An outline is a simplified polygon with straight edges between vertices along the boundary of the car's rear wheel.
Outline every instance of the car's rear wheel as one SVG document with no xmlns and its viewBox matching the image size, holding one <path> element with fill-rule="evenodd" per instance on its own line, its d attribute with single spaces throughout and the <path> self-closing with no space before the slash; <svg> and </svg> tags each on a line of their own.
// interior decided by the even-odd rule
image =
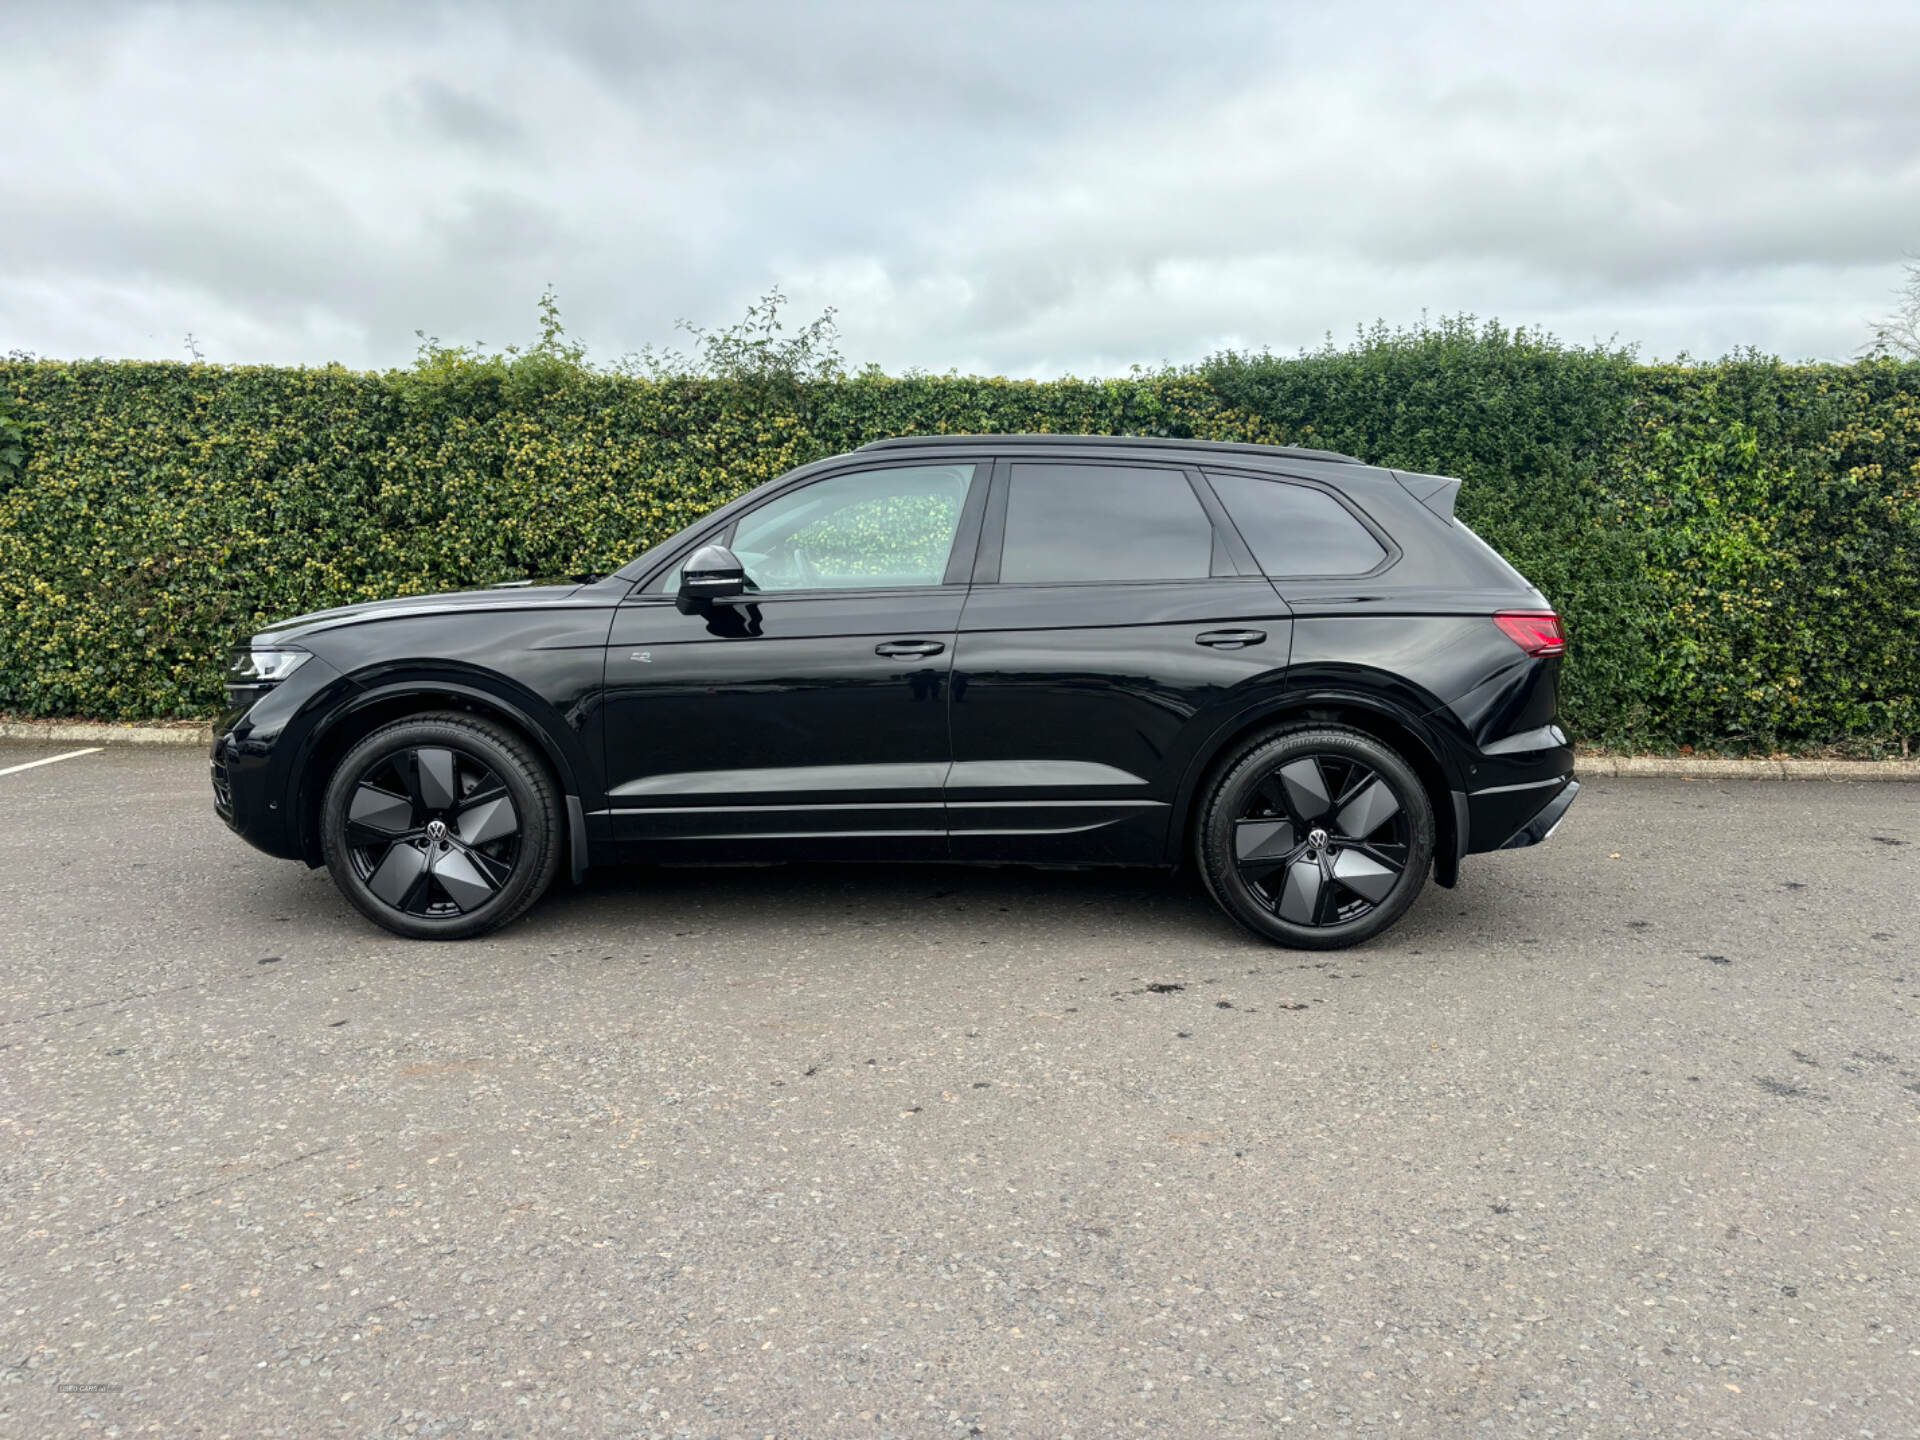
<svg viewBox="0 0 1920 1440">
<path fill-rule="evenodd" d="M 546 891 L 557 870 L 564 841 L 560 796 L 543 763 L 518 736 L 486 720 L 459 714 L 436 714 L 403 719 L 370 733 L 342 757 L 327 785 L 321 820 L 323 854 L 338 887 L 370 920 L 399 935 L 421 939 L 462 939 L 485 933 L 515 920 Z"/>
<path fill-rule="evenodd" d="M 1250 742 L 1224 766 L 1205 800 L 1197 838 L 1199 868 L 1212 896 L 1229 914 L 1263 938 L 1297 948 L 1334 949 L 1368 940 L 1394 924 L 1416 899 L 1432 861 L 1435 827 L 1431 803 L 1418 777 L 1400 755 L 1372 735 L 1343 727 L 1316 725 L 1269 733 Z"/>
</svg>

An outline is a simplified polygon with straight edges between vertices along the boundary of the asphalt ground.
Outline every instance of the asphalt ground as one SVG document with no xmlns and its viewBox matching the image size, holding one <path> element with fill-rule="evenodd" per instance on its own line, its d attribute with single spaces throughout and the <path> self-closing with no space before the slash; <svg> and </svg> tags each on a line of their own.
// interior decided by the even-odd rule
<svg viewBox="0 0 1920 1440">
<path fill-rule="evenodd" d="M 920 1436 L 1916 1436 L 1920 1425 L 1920 787 L 1898 784 L 1593 781 L 1548 845 L 1468 861 L 1458 890 L 1430 890 L 1393 934 L 1334 956 L 1278 951 L 1244 935 L 1177 877 L 939 867 L 632 870 L 561 888 L 506 934 L 460 945 L 407 944 L 370 928 L 319 873 L 255 854 L 215 821 L 200 754 L 117 748 L 0 777 L 0 1434 Z M 4 745 L 0 770 L 72 747 Z"/>
</svg>

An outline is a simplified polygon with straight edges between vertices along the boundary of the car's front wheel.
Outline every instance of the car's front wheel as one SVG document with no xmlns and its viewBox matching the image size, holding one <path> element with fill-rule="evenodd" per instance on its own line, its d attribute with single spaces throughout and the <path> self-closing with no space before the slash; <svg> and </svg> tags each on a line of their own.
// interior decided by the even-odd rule
<svg viewBox="0 0 1920 1440">
<path fill-rule="evenodd" d="M 1371 938 L 1395 923 L 1415 901 L 1432 862 L 1435 830 L 1432 806 L 1418 777 L 1400 755 L 1372 735 L 1343 727 L 1316 725 L 1269 733 L 1254 740 L 1224 766 L 1206 798 L 1196 839 L 1199 867 L 1212 896 L 1230 915 L 1261 936 L 1289 947 L 1337 949 Z"/>
<path fill-rule="evenodd" d="M 451 713 L 403 718 L 368 735 L 343 755 L 327 785 L 321 819 L 323 854 L 338 887 L 367 917 L 396 934 L 417 939 L 466 939 L 505 925 L 529 908 L 549 886 L 557 870 L 564 842 L 561 798 L 543 763 L 519 737 L 484 719 Z"/>
</svg>

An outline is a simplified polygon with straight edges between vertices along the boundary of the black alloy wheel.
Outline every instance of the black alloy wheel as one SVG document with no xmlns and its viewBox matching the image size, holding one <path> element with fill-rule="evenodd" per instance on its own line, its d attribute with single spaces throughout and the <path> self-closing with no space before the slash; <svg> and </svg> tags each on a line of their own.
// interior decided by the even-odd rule
<svg viewBox="0 0 1920 1440">
<path fill-rule="evenodd" d="M 337 884 L 376 924 L 411 938 L 462 939 L 496 928 L 516 917 L 544 892 L 557 868 L 561 844 L 558 796 L 542 765 L 519 738 L 492 723 L 459 714 L 406 719 L 372 733 L 343 758 L 329 783 L 323 815 L 323 849 Z"/>
<path fill-rule="evenodd" d="M 1370 938 L 1395 922 L 1416 898 L 1432 860 L 1434 828 L 1431 804 L 1418 778 L 1399 755 L 1371 735 L 1342 728 L 1315 728 L 1274 734 L 1256 741 L 1228 766 L 1210 796 L 1199 835 L 1201 870 L 1214 897 L 1231 915 L 1264 937 L 1302 948 L 1338 948 Z"/>
<path fill-rule="evenodd" d="M 418 747 L 383 755 L 360 775 L 348 805 L 346 835 L 350 863 L 369 889 L 386 904 L 416 917 L 447 918 L 476 909 L 494 897 L 511 876 L 520 846 L 520 821 L 503 781 L 483 763 L 448 747 Z"/>
</svg>

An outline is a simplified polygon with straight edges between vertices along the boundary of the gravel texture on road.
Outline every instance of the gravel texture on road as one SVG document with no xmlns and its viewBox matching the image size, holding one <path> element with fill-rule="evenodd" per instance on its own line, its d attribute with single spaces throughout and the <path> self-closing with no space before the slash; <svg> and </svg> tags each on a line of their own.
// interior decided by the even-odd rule
<svg viewBox="0 0 1920 1440">
<path fill-rule="evenodd" d="M 1179 877 L 937 867 L 627 870 L 562 887 L 507 933 L 462 945 L 407 944 L 370 928 L 319 873 L 253 853 L 213 818 L 203 756 L 122 748 L 0 776 L 0 1190 L 0 1434 L 813 1436 L 1915 1436 L 1920 1429 L 1920 796 L 1911 785 L 1593 780 L 1550 844 L 1467 861 L 1457 891 L 1429 890 L 1397 931 L 1356 952 L 1293 954 L 1246 937 Z M 0 769 L 72 747 L 0 744 Z"/>
</svg>

